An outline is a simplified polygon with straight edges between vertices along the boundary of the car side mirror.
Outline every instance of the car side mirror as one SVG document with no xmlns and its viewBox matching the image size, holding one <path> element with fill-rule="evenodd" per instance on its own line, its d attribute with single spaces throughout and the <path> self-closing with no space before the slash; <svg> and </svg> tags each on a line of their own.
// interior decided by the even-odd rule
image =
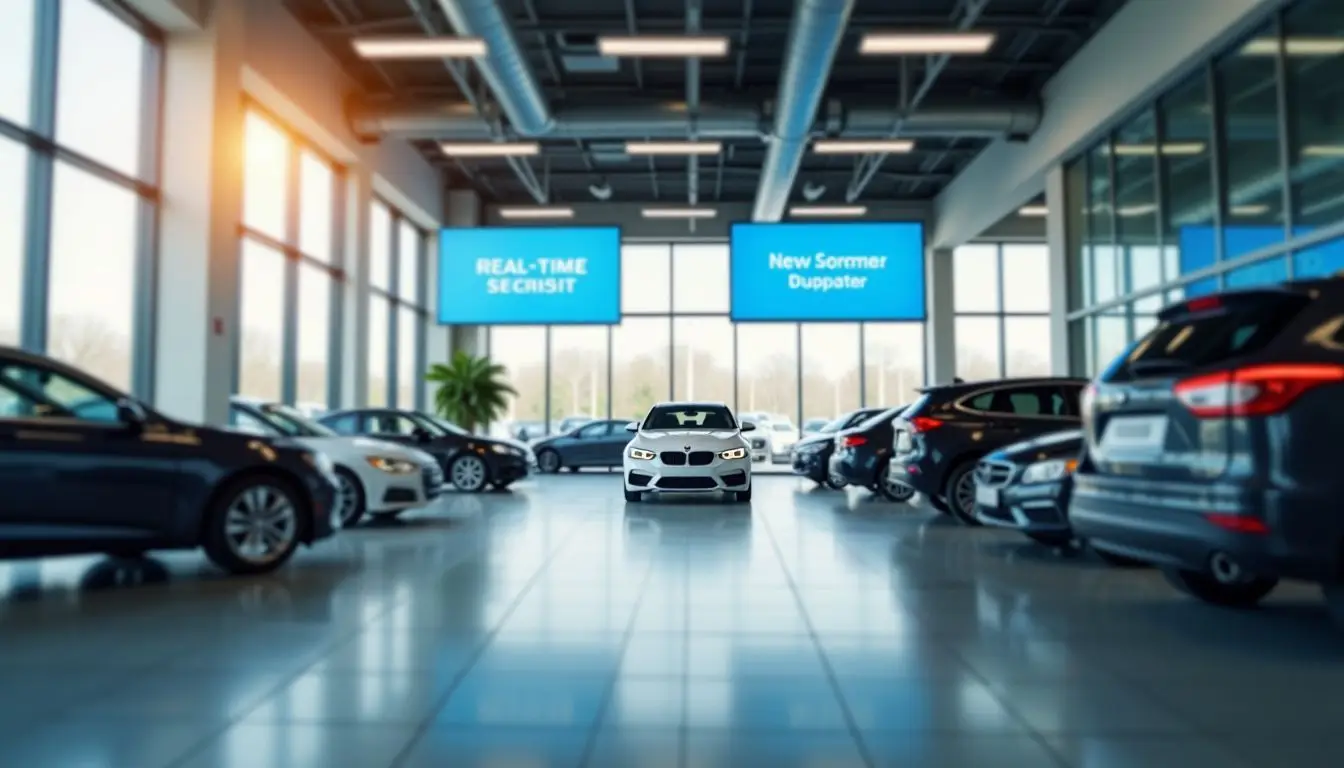
<svg viewBox="0 0 1344 768">
<path fill-rule="evenodd" d="M 740 429 L 741 432 L 746 432 L 755 431 L 757 428 L 756 424 L 749 422 L 742 422 Z"/>
<path fill-rule="evenodd" d="M 625 431 L 633 433 L 637 433 L 639 430 L 639 422 L 630 422 L 625 426 Z"/>
<path fill-rule="evenodd" d="M 418 427 L 412 434 L 413 438 L 420 443 L 427 443 L 430 441 L 431 437 L 430 433 L 426 430 Z"/>
<path fill-rule="evenodd" d="M 144 408 L 138 403 L 127 398 L 117 400 L 116 407 L 117 418 L 120 422 L 128 427 L 137 429 L 145 424 L 148 418 Z"/>
</svg>

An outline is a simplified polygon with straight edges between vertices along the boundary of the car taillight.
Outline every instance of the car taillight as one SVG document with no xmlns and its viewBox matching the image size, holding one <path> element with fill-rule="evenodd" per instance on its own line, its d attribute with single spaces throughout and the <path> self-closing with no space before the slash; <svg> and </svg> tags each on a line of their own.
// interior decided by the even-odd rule
<svg viewBox="0 0 1344 768">
<path fill-rule="evenodd" d="M 856 447 L 861 446 L 867 443 L 867 438 L 860 435 L 850 435 L 842 438 L 841 445 L 847 447 Z"/>
<path fill-rule="evenodd" d="M 909 420 L 913 432 L 918 434 L 928 432 L 942 426 L 944 422 L 936 418 L 921 416 L 916 416 Z"/>
<path fill-rule="evenodd" d="M 1197 418 L 1218 418 L 1264 416 L 1282 412 L 1306 392 L 1321 385 L 1344 382 L 1344 366 L 1325 364 L 1268 364 L 1192 377 L 1178 382 L 1174 388 L 1174 395 Z"/>
<path fill-rule="evenodd" d="M 1221 297 L 1215 296 L 1207 296 L 1192 299 L 1187 302 L 1185 306 L 1186 312 L 1191 313 L 1203 312 L 1218 309 L 1222 307 L 1222 301 Z"/>
<path fill-rule="evenodd" d="M 1214 525 L 1230 532 L 1261 535 L 1269 533 L 1269 529 L 1266 523 L 1260 519 L 1246 516 L 1218 513 L 1208 513 L 1203 516 Z"/>
</svg>

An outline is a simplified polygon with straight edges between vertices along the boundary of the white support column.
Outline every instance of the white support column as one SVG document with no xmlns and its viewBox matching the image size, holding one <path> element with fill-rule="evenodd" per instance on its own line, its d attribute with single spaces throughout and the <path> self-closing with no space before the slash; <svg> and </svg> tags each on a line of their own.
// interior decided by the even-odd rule
<svg viewBox="0 0 1344 768">
<path fill-rule="evenodd" d="M 368 326 L 368 271 L 369 215 L 372 198 L 372 177 L 365 167 L 357 166 L 350 169 L 346 179 L 345 208 L 344 214 L 345 232 L 343 261 L 347 274 L 344 300 L 343 337 L 346 341 L 343 358 L 342 383 L 342 407 L 360 407 L 367 402 L 369 351 Z"/>
<path fill-rule="evenodd" d="M 446 197 L 445 219 L 448 227 L 467 228 L 481 226 L 483 219 L 483 208 L 479 195 L 473 190 L 449 190 Z M 457 326 L 452 329 L 450 340 L 450 353 L 461 349 L 475 355 L 482 355 L 486 353 L 488 345 L 488 329 L 480 326 Z"/>
<path fill-rule="evenodd" d="M 439 264 L 439 232 L 429 232 L 425 242 L 425 293 L 430 313 L 426 334 L 425 365 L 427 369 L 433 365 L 447 363 L 449 359 L 451 342 L 449 327 L 438 324 Z M 428 408 L 433 408 L 435 386 L 425 381 L 425 403 Z"/>
<path fill-rule="evenodd" d="M 951 249 L 929 249 L 926 253 L 928 320 L 926 326 L 927 372 L 926 377 L 928 384 L 948 384 L 957 376 L 953 278 L 953 253 Z"/>
<path fill-rule="evenodd" d="M 168 414 L 189 421 L 224 424 L 236 376 L 239 329 L 239 227 L 242 212 L 243 126 L 241 71 L 246 45 L 246 21 L 242 3 L 217 2 L 206 29 L 170 34 L 165 44 L 161 222 L 157 284 L 155 405 Z"/>
<path fill-rule="evenodd" d="M 1057 165 L 1046 174 L 1045 200 L 1048 211 L 1046 221 L 1046 239 L 1049 250 L 1050 340 L 1052 372 L 1057 375 L 1068 375 L 1070 371 L 1068 324 L 1070 272 L 1067 223 L 1069 208 L 1065 171 L 1062 165 Z"/>
</svg>

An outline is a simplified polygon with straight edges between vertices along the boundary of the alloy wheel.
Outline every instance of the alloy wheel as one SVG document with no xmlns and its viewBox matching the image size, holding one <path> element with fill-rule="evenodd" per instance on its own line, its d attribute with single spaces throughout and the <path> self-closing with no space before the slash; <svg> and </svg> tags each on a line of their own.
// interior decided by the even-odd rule
<svg viewBox="0 0 1344 768">
<path fill-rule="evenodd" d="M 451 477 L 454 487 L 465 490 L 477 490 L 485 485 L 486 475 L 486 466 L 482 460 L 474 456 L 464 456 L 453 463 L 451 470 Z"/>
<path fill-rule="evenodd" d="M 914 490 L 909 486 L 894 479 L 891 475 L 889 471 L 886 471 L 883 481 L 886 490 L 886 494 L 892 501 L 905 501 L 911 498 L 914 494 Z"/>
<path fill-rule="evenodd" d="M 285 556 L 292 548 L 298 533 L 298 514 L 294 502 L 285 492 L 271 485 L 254 485 L 243 491 L 227 508 L 224 528 L 225 540 L 232 554 L 249 564 L 264 564 Z"/>
<path fill-rule="evenodd" d="M 958 510 L 967 518 L 973 519 L 975 514 L 975 495 L 976 485 L 974 472 L 966 472 L 958 480 L 953 492 L 953 502 Z"/>
<path fill-rule="evenodd" d="M 558 471 L 560 467 L 560 458 L 558 454 L 553 451 L 547 450 L 542 453 L 538 458 L 540 468 L 543 472 L 550 473 L 554 473 Z"/>
<path fill-rule="evenodd" d="M 339 517 L 342 527 L 347 527 L 358 514 L 361 494 L 353 479 L 342 472 L 338 474 L 339 484 Z"/>
</svg>

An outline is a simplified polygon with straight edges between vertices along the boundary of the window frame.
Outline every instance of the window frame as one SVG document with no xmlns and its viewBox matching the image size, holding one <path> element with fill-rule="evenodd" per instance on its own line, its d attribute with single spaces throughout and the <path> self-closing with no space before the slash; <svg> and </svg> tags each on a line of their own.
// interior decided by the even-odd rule
<svg viewBox="0 0 1344 768">
<path fill-rule="evenodd" d="M 428 291 L 425 281 L 429 264 L 428 246 L 431 234 L 384 197 L 374 194 L 370 200 L 370 210 L 378 204 L 389 212 L 389 227 L 387 247 L 389 273 L 386 277 L 386 287 L 381 287 L 368 280 L 368 294 L 365 300 L 371 313 L 373 304 L 368 298 L 376 295 L 385 299 L 388 312 L 387 358 L 384 362 L 386 373 L 387 407 L 421 411 L 426 407 L 425 386 L 415 386 L 412 403 L 400 403 L 400 308 L 407 308 L 416 316 L 413 370 L 423 372 L 427 362 L 426 345 L 430 315 L 428 307 Z M 420 245 L 414 252 L 418 285 L 415 297 L 409 300 L 400 295 L 402 263 L 401 234 L 406 228 L 415 233 Z M 371 269 L 371 258 L 366 263 L 366 269 Z"/>
<path fill-rule="evenodd" d="M 953 323 L 962 318 L 995 319 L 997 328 L 998 366 L 997 378 L 1008 378 L 1008 341 L 1007 334 L 1008 324 L 1006 320 L 1016 318 L 1048 319 L 1052 316 L 1048 308 L 1045 312 L 1009 311 L 1005 310 L 1005 249 L 1017 246 L 1039 246 L 1047 249 L 1049 244 L 1039 241 L 972 241 L 966 245 L 981 247 L 989 245 L 994 247 L 997 266 L 996 283 L 997 311 L 962 311 L 953 309 Z M 1047 363 L 1053 366 L 1055 362 L 1049 358 L 1052 352 L 1047 341 L 1045 350 Z M 953 249 L 952 258 L 956 260 L 958 249 Z M 1048 261 L 1048 250 L 1046 256 Z"/>
</svg>

